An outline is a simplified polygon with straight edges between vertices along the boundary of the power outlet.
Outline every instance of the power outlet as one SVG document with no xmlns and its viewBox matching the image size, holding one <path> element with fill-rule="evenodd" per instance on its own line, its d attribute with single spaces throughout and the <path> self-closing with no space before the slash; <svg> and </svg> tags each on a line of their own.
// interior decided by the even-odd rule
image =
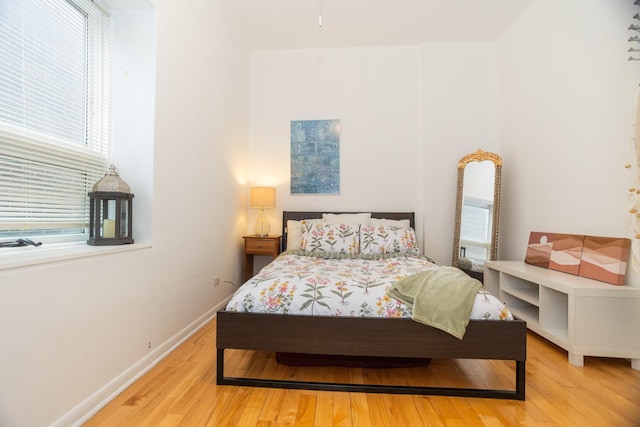
<svg viewBox="0 0 640 427">
<path fill-rule="evenodd" d="M 220 276 L 215 276 L 214 279 L 214 287 L 216 287 L 220 285 L 221 281 L 221 280 Z"/>
</svg>

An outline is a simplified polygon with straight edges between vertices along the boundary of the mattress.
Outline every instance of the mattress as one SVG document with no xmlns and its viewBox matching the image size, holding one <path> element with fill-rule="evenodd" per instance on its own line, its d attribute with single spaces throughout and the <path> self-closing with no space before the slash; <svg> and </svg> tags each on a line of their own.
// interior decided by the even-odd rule
<svg viewBox="0 0 640 427">
<path fill-rule="evenodd" d="M 412 318 L 410 307 L 387 295 L 387 289 L 398 280 L 428 269 L 441 268 L 425 256 L 409 254 L 389 254 L 385 256 L 371 257 L 354 255 L 345 257 L 333 257 L 300 251 L 287 251 L 280 255 L 234 293 L 226 307 L 226 311 L 322 316 L 397 318 Z M 512 320 L 513 316 L 506 306 L 484 288 L 480 288 L 475 297 L 470 319 L 479 320 Z"/>
</svg>

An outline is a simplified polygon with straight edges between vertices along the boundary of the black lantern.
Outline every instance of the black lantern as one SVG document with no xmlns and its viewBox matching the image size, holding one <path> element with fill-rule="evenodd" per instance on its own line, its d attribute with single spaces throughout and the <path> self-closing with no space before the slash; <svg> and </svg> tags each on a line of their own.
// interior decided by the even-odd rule
<svg viewBox="0 0 640 427">
<path fill-rule="evenodd" d="M 132 200 L 134 196 L 130 191 L 129 185 L 121 179 L 115 166 L 111 165 L 103 178 L 94 184 L 92 192 L 88 193 L 90 200 L 90 239 L 86 242 L 90 245 L 117 245 L 135 243 L 132 234 Z"/>
</svg>

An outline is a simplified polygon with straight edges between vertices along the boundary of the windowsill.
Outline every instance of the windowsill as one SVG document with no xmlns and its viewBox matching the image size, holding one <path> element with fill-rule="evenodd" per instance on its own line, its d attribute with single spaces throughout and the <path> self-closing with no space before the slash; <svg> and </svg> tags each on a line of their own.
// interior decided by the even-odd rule
<svg viewBox="0 0 640 427">
<path fill-rule="evenodd" d="M 116 253 L 145 249 L 153 247 L 150 243 L 138 243 L 121 245 L 105 246 L 93 246 L 89 245 L 84 242 L 73 242 L 71 243 L 51 244 L 46 246 L 34 247 L 29 246 L 17 248 L 10 248 L 0 249 L 0 271 L 24 267 L 77 259 Z"/>
</svg>

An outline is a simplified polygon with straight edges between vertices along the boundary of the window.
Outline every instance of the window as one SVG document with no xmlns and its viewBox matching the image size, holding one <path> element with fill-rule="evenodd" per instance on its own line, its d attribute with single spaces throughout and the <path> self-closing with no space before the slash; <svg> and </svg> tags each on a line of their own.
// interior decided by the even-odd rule
<svg viewBox="0 0 640 427">
<path fill-rule="evenodd" d="M 109 23 L 106 11 L 89 0 L 13 0 L 0 2 L 0 238 L 34 237 L 44 241 L 87 240 L 89 206 L 87 194 L 95 182 L 103 176 L 107 168 L 109 145 Z"/>
<path fill-rule="evenodd" d="M 493 205 L 490 201 L 478 199 L 470 197 L 465 197 L 463 203 L 461 225 L 461 241 L 460 256 L 466 258 L 480 260 L 488 259 L 488 253 L 490 248 L 491 238 L 492 211 Z"/>
</svg>

